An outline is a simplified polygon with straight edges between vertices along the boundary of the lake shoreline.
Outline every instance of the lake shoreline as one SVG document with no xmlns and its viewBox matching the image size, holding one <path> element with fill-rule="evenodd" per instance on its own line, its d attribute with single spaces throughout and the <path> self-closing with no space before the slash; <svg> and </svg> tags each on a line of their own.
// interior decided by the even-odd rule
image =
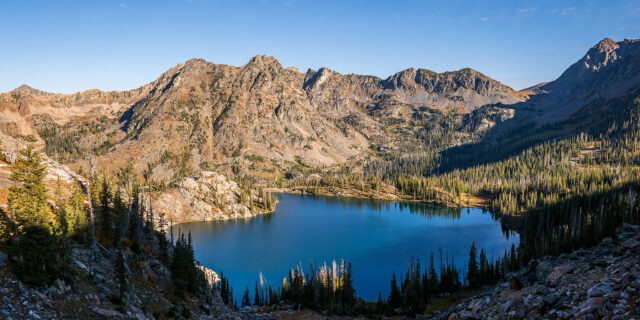
<svg viewBox="0 0 640 320">
<path fill-rule="evenodd" d="M 405 195 L 390 192 L 376 191 L 371 190 L 365 191 L 358 190 L 354 188 L 332 187 L 315 187 L 311 188 L 304 186 L 295 186 L 291 187 L 273 187 L 265 188 L 265 191 L 276 193 L 299 195 L 313 195 L 340 198 L 350 198 L 370 200 L 395 201 L 418 203 L 422 203 L 453 208 L 466 208 L 489 209 L 488 199 L 475 196 L 471 197 L 466 197 L 471 201 L 465 202 L 442 201 L 419 199 L 415 199 Z"/>
<path fill-rule="evenodd" d="M 251 216 L 247 216 L 235 217 L 227 216 L 224 218 L 220 218 L 205 220 L 192 220 L 186 219 L 188 220 L 174 221 L 169 221 L 167 224 L 167 228 L 171 228 L 169 227 L 188 223 L 205 223 L 212 222 L 229 221 L 242 220 L 246 220 L 254 218 L 265 215 L 274 214 L 277 209 L 273 209 L 275 210 L 266 211 L 252 214 Z"/>
</svg>

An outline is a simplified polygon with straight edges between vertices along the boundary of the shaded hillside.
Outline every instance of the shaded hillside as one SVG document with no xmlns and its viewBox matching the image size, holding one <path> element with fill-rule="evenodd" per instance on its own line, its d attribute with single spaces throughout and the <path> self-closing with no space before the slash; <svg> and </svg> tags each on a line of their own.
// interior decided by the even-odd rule
<svg viewBox="0 0 640 320">
<path fill-rule="evenodd" d="M 454 147 L 442 153 L 440 172 L 500 160 L 517 153 L 529 147 L 552 140 L 565 139 L 581 133 L 593 133 L 616 122 L 621 122 L 620 116 L 627 105 L 638 96 L 640 89 L 640 40 L 627 40 L 616 42 L 611 39 L 604 39 L 588 51 L 586 55 L 567 69 L 557 80 L 522 90 L 536 93 L 527 101 L 507 106 L 497 106 L 514 110 L 514 117 L 491 128 L 484 137 L 470 144 Z M 481 112 L 482 108 L 474 112 Z"/>
</svg>

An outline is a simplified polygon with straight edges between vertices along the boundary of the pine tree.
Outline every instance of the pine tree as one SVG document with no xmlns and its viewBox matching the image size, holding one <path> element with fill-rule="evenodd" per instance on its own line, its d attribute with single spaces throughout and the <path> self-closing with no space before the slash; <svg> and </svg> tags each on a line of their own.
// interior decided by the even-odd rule
<svg viewBox="0 0 640 320">
<path fill-rule="evenodd" d="M 20 151 L 20 156 L 16 161 L 14 166 L 15 170 L 10 179 L 18 184 L 9 188 L 10 194 L 8 199 L 10 216 L 14 225 L 14 236 L 18 234 L 19 228 L 27 226 L 44 226 L 49 228 L 52 221 L 47 204 L 47 196 L 46 187 L 44 183 L 44 178 L 46 174 L 40 155 L 30 144 L 27 148 Z"/>
<path fill-rule="evenodd" d="M 117 247 L 119 246 L 123 237 L 124 233 L 124 229 L 127 221 L 126 212 L 126 207 L 121 197 L 119 188 L 117 188 L 113 196 L 113 208 L 115 229 L 114 236 L 114 241 Z"/>
<path fill-rule="evenodd" d="M 355 290 L 353 286 L 352 273 L 352 264 L 349 262 L 346 268 L 347 269 L 343 269 L 342 297 L 342 305 L 345 307 L 353 305 L 356 299 L 355 294 Z M 344 260 L 343 263 L 344 266 Z"/>
<path fill-rule="evenodd" d="M 54 194 L 55 196 L 55 206 L 54 210 L 55 216 L 55 222 L 54 233 L 64 236 L 67 236 L 68 231 L 67 216 L 67 203 L 62 194 L 61 182 L 59 178 L 57 178 Z"/>
<path fill-rule="evenodd" d="M 70 198 L 68 202 L 68 209 L 66 215 L 66 219 L 67 231 L 70 236 L 78 238 L 86 230 L 87 224 L 87 210 L 84 203 L 85 197 L 82 192 L 82 190 L 78 181 L 75 181 L 73 191 Z"/>
<path fill-rule="evenodd" d="M 386 304 L 382 297 L 381 293 L 379 291 L 378 301 L 377 299 L 376 308 L 376 312 L 379 314 L 386 314 Z"/>
<path fill-rule="evenodd" d="M 470 287 L 475 288 L 478 284 L 478 274 L 479 272 L 477 258 L 477 251 L 476 246 L 474 241 L 470 250 L 469 256 L 467 276 L 467 280 Z"/>
<path fill-rule="evenodd" d="M 481 285 L 484 284 L 488 284 L 490 281 L 490 274 L 489 276 L 490 270 L 489 265 L 485 254 L 484 249 L 481 249 L 480 255 L 479 272 L 479 281 Z"/>
<path fill-rule="evenodd" d="M 435 253 L 431 252 L 430 257 L 429 276 L 430 286 L 430 290 L 434 293 L 438 293 L 439 289 L 438 284 L 439 284 L 438 277 L 435 267 L 434 260 L 434 254 Z"/>
<path fill-rule="evenodd" d="M 69 253 L 62 251 L 69 247 L 58 247 L 58 240 L 51 232 L 50 227 L 43 225 L 28 225 L 21 229 L 21 234 L 17 243 L 14 249 L 14 254 L 18 257 L 17 261 L 13 263 L 12 270 L 22 281 L 29 285 L 40 286 L 46 286 L 52 283 L 56 279 L 60 278 L 64 279 L 65 270 L 69 267 L 66 265 L 67 259 L 60 259 L 63 257 L 67 257 Z"/>
<path fill-rule="evenodd" d="M 254 305 L 260 306 L 261 304 L 260 293 L 258 285 L 258 284 L 257 280 L 255 284 L 254 295 Z"/>
<path fill-rule="evenodd" d="M 112 200 L 112 196 L 109 182 L 104 174 L 103 176 L 100 190 L 99 201 L 100 221 L 102 241 L 107 242 L 113 236 L 112 232 L 113 226 L 112 210 L 110 204 Z"/>
<path fill-rule="evenodd" d="M 249 290 L 247 285 L 243 294 L 242 303 L 241 301 L 241 306 L 250 306 L 251 304 L 249 294 Z"/>
<path fill-rule="evenodd" d="M 129 218 L 127 236 L 131 244 L 131 246 L 134 252 L 139 253 L 141 249 L 142 243 L 142 221 L 139 196 L 140 191 L 138 185 L 134 184 L 132 188 L 132 194 L 130 200 L 128 211 L 128 216 Z"/>
<path fill-rule="evenodd" d="M 119 250 L 117 254 L 116 259 L 115 266 L 116 276 L 118 280 L 118 288 L 119 300 L 123 303 L 124 294 L 127 290 L 127 286 L 126 271 L 125 261 L 123 252 Z"/>
<path fill-rule="evenodd" d="M 232 295 L 230 287 L 230 285 L 227 278 L 225 277 L 223 273 L 221 273 L 220 278 L 220 292 L 222 301 L 226 304 L 231 305 L 233 304 L 232 299 Z"/>
<path fill-rule="evenodd" d="M 512 244 L 510 251 L 510 256 L 509 254 L 510 260 L 510 270 L 513 271 L 514 271 L 519 267 L 517 258 L 515 244 Z"/>
<path fill-rule="evenodd" d="M 403 301 L 401 292 L 398 286 L 395 273 L 394 273 L 390 284 L 391 290 L 389 299 L 388 303 L 392 309 L 395 309 L 400 307 L 403 305 Z"/>
</svg>

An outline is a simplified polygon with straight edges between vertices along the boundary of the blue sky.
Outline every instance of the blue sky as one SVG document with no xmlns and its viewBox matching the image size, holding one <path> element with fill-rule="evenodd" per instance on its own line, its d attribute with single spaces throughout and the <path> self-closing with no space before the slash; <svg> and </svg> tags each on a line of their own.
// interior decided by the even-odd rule
<svg viewBox="0 0 640 320">
<path fill-rule="evenodd" d="M 555 79 L 567 67 L 585 54 L 586 50 L 605 37 L 621 40 L 625 38 L 640 38 L 640 0 L 574 1 L 344 1 L 267 0 L 245 1 L 236 0 L 112 1 L 23 1 L 0 1 L 0 92 L 6 92 L 24 83 L 44 91 L 70 93 L 95 88 L 106 90 L 133 89 L 152 81 L 171 67 L 196 56 L 212 62 L 241 66 L 258 53 L 275 56 L 283 66 L 294 66 L 303 71 L 324 66 L 342 73 L 372 74 L 384 78 L 408 67 L 425 68 L 440 72 L 471 67 L 517 89 Z"/>
</svg>

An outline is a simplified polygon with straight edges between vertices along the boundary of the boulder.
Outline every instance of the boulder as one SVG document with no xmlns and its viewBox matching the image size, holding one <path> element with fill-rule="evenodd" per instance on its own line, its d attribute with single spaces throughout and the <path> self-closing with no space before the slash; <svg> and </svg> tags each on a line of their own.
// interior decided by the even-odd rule
<svg viewBox="0 0 640 320">
<path fill-rule="evenodd" d="M 604 297 L 598 297 L 596 298 L 591 298 L 582 303 L 579 307 L 579 311 L 577 315 L 578 316 L 584 316 L 595 312 L 602 308 L 604 303 L 607 299 Z"/>
<path fill-rule="evenodd" d="M 543 299 L 543 303 L 548 306 L 551 306 L 555 304 L 558 300 L 558 299 L 557 295 L 553 294 L 551 295 L 545 296 Z"/>
<path fill-rule="evenodd" d="M 114 310 L 104 309 L 97 307 L 95 307 L 91 310 L 94 312 L 100 315 L 107 317 L 123 317 L 123 315 L 119 312 Z"/>
<path fill-rule="evenodd" d="M 640 246 L 640 242 L 634 239 L 629 239 L 622 243 L 622 246 L 627 249 L 634 249 L 639 247 Z"/>
<path fill-rule="evenodd" d="M 624 232 L 629 232 L 640 233 L 640 226 L 638 225 L 633 225 L 626 223 L 624 223 L 622 228 Z"/>
<path fill-rule="evenodd" d="M 600 283 L 588 289 L 588 296 L 591 297 L 601 297 L 613 292 L 614 288 L 612 284 L 608 283 Z"/>
<path fill-rule="evenodd" d="M 8 258 L 7 254 L 1 251 L 0 252 L 0 267 L 3 267 L 7 265 Z"/>
<path fill-rule="evenodd" d="M 535 274 L 537 279 L 546 279 L 547 276 L 553 271 L 554 267 L 552 263 L 548 261 L 544 261 L 539 263 L 538 263 L 535 268 Z"/>
<path fill-rule="evenodd" d="M 573 264 L 569 263 L 564 264 L 554 268 L 552 272 L 546 277 L 546 280 L 548 285 L 553 287 L 557 285 L 560 279 L 566 274 L 571 271 L 575 268 Z"/>
</svg>

